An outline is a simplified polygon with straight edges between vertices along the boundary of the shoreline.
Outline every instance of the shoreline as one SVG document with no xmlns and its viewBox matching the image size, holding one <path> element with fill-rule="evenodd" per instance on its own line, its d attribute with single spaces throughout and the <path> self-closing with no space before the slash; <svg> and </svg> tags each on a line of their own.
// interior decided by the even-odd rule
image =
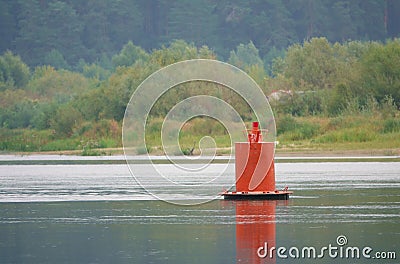
<svg viewBox="0 0 400 264">
<path fill-rule="evenodd" d="M 400 148 L 382 149 L 356 149 L 352 150 L 334 149 L 319 150 L 307 149 L 287 149 L 275 148 L 275 157 L 337 157 L 346 156 L 350 157 L 355 156 L 364 156 L 368 157 L 381 156 L 400 156 Z M 7 155 L 22 156 L 35 156 L 33 155 L 42 156 L 48 155 L 59 156 L 69 156 L 92 157 L 103 157 L 124 156 L 124 152 L 123 148 L 106 148 L 100 149 L 92 149 L 99 155 L 82 155 L 82 150 L 66 150 L 54 151 L 32 152 L 20 152 L 4 151 L 0 152 L 0 157 Z M 217 156 L 222 156 L 229 157 L 229 148 L 217 149 Z M 165 156 L 161 152 L 148 155 L 152 156 Z M 199 155 L 194 155 L 191 157 L 195 157 Z"/>
<path fill-rule="evenodd" d="M 23 152 L 6 152 L 0 153 L 0 165 L 52 165 L 75 164 L 126 164 L 127 161 L 122 149 L 107 149 L 111 155 L 82 156 L 80 151 Z M 275 163 L 291 163 L 314 162 L 400 162 L 400 149 L 382 150 L 356 150 L 314 151 L 283 151 L 278 149 L 275 153 Z M 206 157 L 198 159 L 199 156 L 174 156 L 173 158 L 183 163 L 227 163 L 235 157 L 225 154 L 212 157 Z M 129 162 L 135 164 L 146 164 L 150 163 L 157 164 L 172 164 L 169 158 L 162 155 L 138 155 L 130 157 Z"/>
</svg>

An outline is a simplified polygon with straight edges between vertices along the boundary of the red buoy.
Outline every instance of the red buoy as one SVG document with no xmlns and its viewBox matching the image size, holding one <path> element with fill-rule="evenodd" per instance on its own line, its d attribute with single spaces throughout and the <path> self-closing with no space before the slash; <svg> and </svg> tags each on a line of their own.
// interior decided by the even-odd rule
<svg viewBox="0 0 400 264">
<path fill-rule="evenodd" d="M 235 142 L 235 165 L 236 187 L 236 191 L 226 191 L 222 193 L 225 199 L 262 199 L 287 200 L 292 192 L 287 190 L 287 187 L 283 190 L 276 190 L 275 183 L 274 150 L 274 142 L 264 142 L 262 139 L 262 130 L 259 129 L 259 122 L 253 122 L 252 129 L 247 131 L 248 142 Z"/>
</svg>

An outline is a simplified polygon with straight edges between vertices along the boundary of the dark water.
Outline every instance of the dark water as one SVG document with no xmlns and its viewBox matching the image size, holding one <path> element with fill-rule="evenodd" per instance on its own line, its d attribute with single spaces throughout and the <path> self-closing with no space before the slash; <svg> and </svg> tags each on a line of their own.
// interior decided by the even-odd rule
<svg viewBox="0 0 400 264">
<path fill-rule="evenodd" d="M 134 181 L 125 165 L 0 165 L 0 263 L 400 263 L 400 163 L 370 162 L 322 163 L 280 163 L 276 165 L 278 189 L 287 186 L 295 192 L 289 201 L 245 201 L 241 202 L 218 200 L 195 206 L 179 206 L 156 200 L 144 192 Z M 260 258 L 256 250 L 265 246 L 287 249 L 280 256 Z M 346 258 L 347 247 L 358 248 L 361 256 Z M 314 258 L 302 255 L 302 249 L 314 247 L 316 251 Z M 339 246 L 337 240 L 338 236 L 345 236 L 347 243 Z M 366 259 L 361 251 L 366 247 L 372 248 Z M 377 252 L 390 259 L 383 260 L 374 258 Z M 321 251 L 324 247 L 338 247 L 329 254 L 328 249 Z M 218 171 L 223 164 L 213 164 L 213 168 Z M 169 165 L 160 165 L 163 170 L 169 171 Z M 194 195 L 188 199 L 198 199 L 199 194 Z M 296 248 L 301 251 L 296 259 Z M 258 253 L 265 253 L 263 248 Z"/>
</svg>

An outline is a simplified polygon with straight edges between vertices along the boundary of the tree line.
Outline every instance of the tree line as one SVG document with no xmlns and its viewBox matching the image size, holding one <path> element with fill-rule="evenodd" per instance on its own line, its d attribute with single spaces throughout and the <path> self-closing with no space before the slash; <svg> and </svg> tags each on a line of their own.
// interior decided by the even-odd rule
<svg viewBox="0 0 400 264">
<path fill-rule="evenodd" d="M 112 67 L 111 57 L 118 52 L 129 40 L 151 53 L 153 49 L 159 49 L 177 39 L 182 39 L 198 48 L 206 44 L 222 60 L 228 60 L 231 50 L 235 49 L 239 44 L 252 42 L 259 50 L 260 58 L 266 66 L 271 65 L 274 57 L 281 56 L 288 46 L 316 37 L 324 36 L 332 43 L 339 42 L 343 43 L 350 40 L 383 41 L 388 38 L 398 37 L 400 32 L 400 2 L 396 0 L 332 0 L 326 1 L 304 0 L 255 0 L 251 1 L 229 0 L 144 0 L 96 1 L 61 0 L 0 0 L 0 53 L 10 50 L 21 57 L 25 63 L 31 67 L 42 65 L 50 65 L 57 69 L 79 70 L 84 63 L 95 63 L 108 70 Z"/>
<path fill-rule="evenodd" d="M 120 146 L 121 125 L 127 103 L 135 89 L 145 78 L 158 69 L 178 61 L 197 58 L 216 59 L 217 55 L 207 46 L 197 47 L 182 40 L 176 40 L 169 45 L 149 52 L 129 41 L 117 54 L 112 57 L 110 70 L 95 63 L 83 63 L 78 71 L 59 69 L 49 65 L 38 66 L 31 68 L 17 55 L 8 50 L 0 56 L 0 133 L 2 149 L 22 148 L 30 145 L 22 142 L 33 140 L 31 133 L 28 137 L 25 131 L 37 131 L 40 136 L 34 136 L 39 146 L 49 144 L 48 149 L 57 148 L 51 145 L 54 140 L 74 139 L 73 148 L 83 144 L 80 140 L 103 140 L 102 146 Z M 266 96 L 277 90 L 287 91 L 287 95 L 277 100 L 271 100 L 272 107 L 278 119 L 283 116 L 337 116 L 350 111 L 354 113 L 366 111 L 376 111 L 385 112 L 387 117 L 398 119 L 398 108 L 400 104 L 400 40 L 396 39 L 385 42 L 369 42 L 353 41 L 342 43 L 331 43 L 325 38 L 313 38 L 303 43 L 291 45 L 285 52 L 285 56 L 275 58 L 270 70 L 270 74 L 266 71 L 258 49 L 252 42 L 241 44 L 231 51 L 227 62 L 243 69 L 260 85 Z M 174 104 L 190 95 L 201 94 L 212 94 L 226 101 L 240 112 L 244 120 L 251 121 L 251 111 L 243 100 L 229 89 L 208 83 L 188 83 L 174 88 L 164 95 L 153 107 L 150 118 L 164 117 Z M 14 138 L 19 135 L 24 135 L 21 139 L 22 143 Z"/>
</svg>

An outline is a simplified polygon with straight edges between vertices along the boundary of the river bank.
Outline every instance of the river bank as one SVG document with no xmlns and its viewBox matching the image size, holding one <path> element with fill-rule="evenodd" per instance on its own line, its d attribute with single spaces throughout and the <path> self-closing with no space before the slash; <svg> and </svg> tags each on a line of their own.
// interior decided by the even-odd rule
<svg viewBox="0 0 400 264">
<path fill-rule="evenodd" d="M 331 146 L 317 148 L 305 147 L 277 147 L 275 150 L 275 157 L 322 157 L 363 156 L 400 156 L 400 148 L 390 148 L 352 149 L 335 148 Z M 69 150 L 47 151 L 31 151 L 27 152 L 17 151 L 0 151 L 0 157 L 6 155 L 26 156 L 39 155 L 51 155 L 58 156 L 56 155 L 75 156 L 115 156 L 124 155 L 124 148 L 98 148 L 93 150 L 93 155 L 83 155 L 82 150 Z M 216 150 L 217 156 L 225 156 L 230 155 L 230 148 L 217 148 Z M 150 153 L 151 156 L 163 156 L 164 154 L 160 151 Z M 198 150 L 194 151 L 195 156 L 200 154 Z"/>
<path fill-rule="evenodd" d="M 0 154 L 0 165 L 42 165 L 85 164 L 127 164 L 127 159 L 123 153 L 116 152 L 112 155 L 92 156 L 82 156 L 78 153 L 68 152 L 53 152 L 39 153 L 4 153 Z M 378 151 L 365 152 L 361 151 L 345 152 L 334 151 L 330 152 L 283 152 L 277 151 L 275 154 L 275 163 L 288 163 L 311 162 L 400 162 L 400 154 L 387 155 Z M 206 157 L 199 159 L 192 159 L 187 156 L 175 156 L 173 160 L 178 160 L 183 163 L 200 163 L 204 162 L 210 158 L 214 164 L 230 162 L 234 156 L 228 155 L 218 155 L 214 157 Z M 138 164 L 147 163 L 149 158 L 153 164 L 171 164 L 170 158 L 160 155 L 139 155 L 137 156 L 129 156 L 129 161 Z"/>
</svg>

